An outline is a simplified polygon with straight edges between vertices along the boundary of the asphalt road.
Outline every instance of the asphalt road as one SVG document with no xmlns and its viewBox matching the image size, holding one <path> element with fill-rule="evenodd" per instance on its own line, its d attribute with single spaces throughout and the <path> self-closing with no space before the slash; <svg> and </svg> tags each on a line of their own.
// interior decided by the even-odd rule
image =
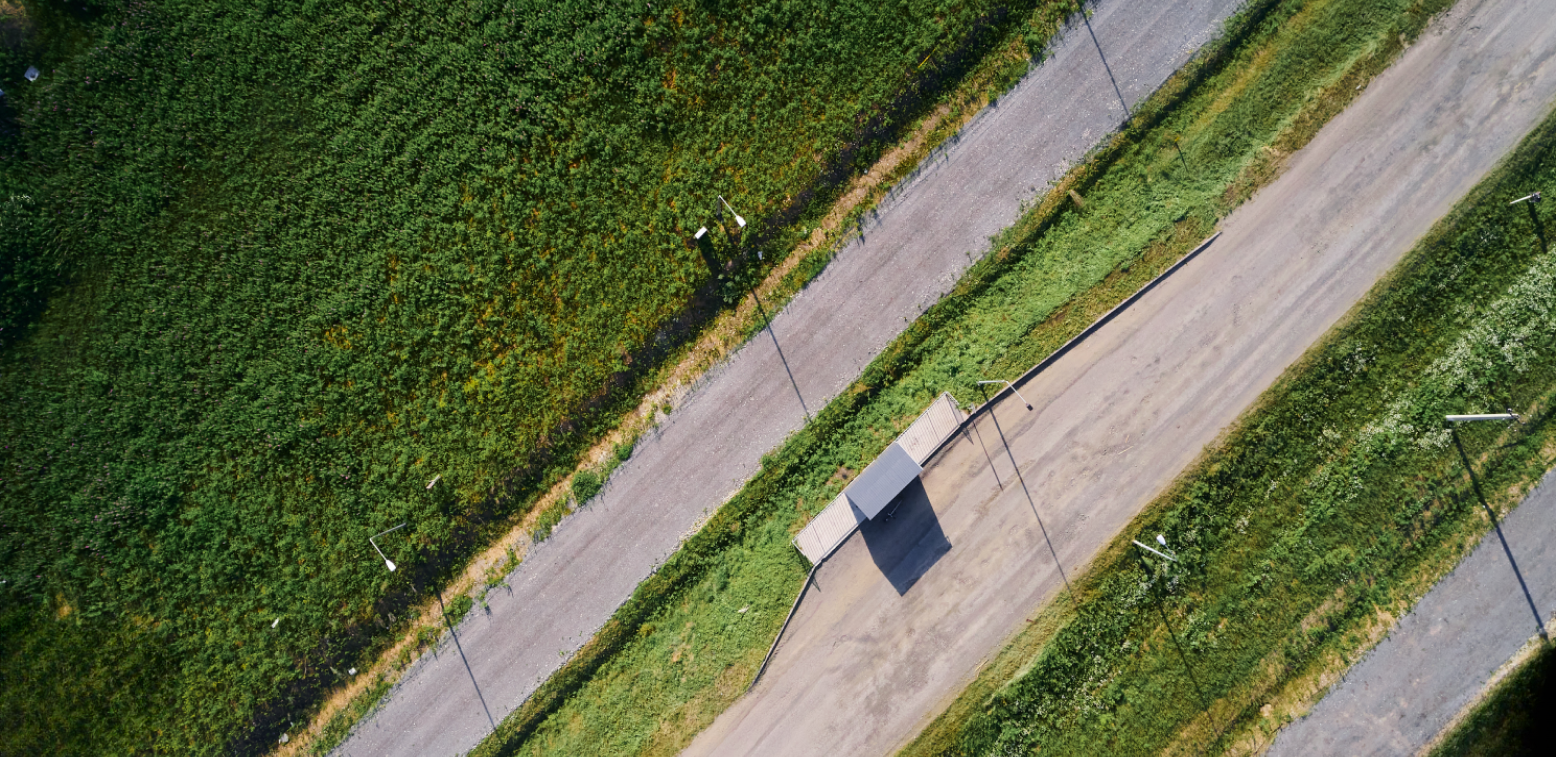
<svg viewBox="0 0 1556 757">
<path fill-rule="evenodd" d="M 1556 70 L 1547 59 L 1556 48 L 1556 23 L 1547 0 L 1463 0 L 1291 160 L 1287 172 L 1225 221 L 1219 241 L 1020 389 L 1035 411 L 1008 399 L 970 425 L 970 432 L 932 461 L 892 522 L 868 524 L 823 566 L 761 683 L 697 737 L 687 755 L 881 755 L 901 747 L 960 692 L 986 659 L 1064 585 L 1047 540 L 1073 576 L 1384 275 L 1556 103 Z"/>
<path fill-rule="evenodd" d="M 1523 580 L 1521 584 L 1495 531 L 1486 535 L 1469 556 L 1418 601 L 1414 609 L 1303 718 L 1288 725 L 1277 737 L 1268 755 L 1409 755 L 1427 745 L 1482 689 L 1493 673 L 1539 633 L 1530 600 L 1548 625 L 1556 601 L 1556 475 L 1549 475 L 1500 525 Z"/>
<path fill-rule="evenodd" d="M 915 317 L 948 290 L 993 235 L 1017 219 L 1021 202 L 1056 178 L 1124 119 L 1120 97 L 1132 103 L 1152 92 L 1215 32 L 1241 0 L 1176 0 L 1148 3 L 1105 0 L 1094 5 L 1091 21 L 1108 67 L 1083 26 L 1058 45 L 1054 55 L 984 113 L 885 202 L 859 241 L 847 245 L 820 276 L 773 320 L 773 338 L 761 334 L 706 376 L 654 434 L 644 438 L 591 507 L 568 519 L 507 578 L 512 591 L 489 594 L 490 613 L 473 613 L 458 629 L 464 658 L 451 644 L 422 659 L 334 754 L 385 757 L 458 754 L 473 748 L 490 730 L 481 699 L 498 720 L 518 706 L 600 627 L 641 581 L 673 552 L 684 534 L 759 469 L 760 459 L 840 391 Z"/>
</svg>

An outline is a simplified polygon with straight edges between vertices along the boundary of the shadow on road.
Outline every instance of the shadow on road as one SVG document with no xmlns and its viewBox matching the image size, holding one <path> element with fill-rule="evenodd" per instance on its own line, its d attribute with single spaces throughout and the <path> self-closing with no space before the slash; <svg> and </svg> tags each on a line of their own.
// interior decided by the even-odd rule
<svg viewBox="0 0 1556 757">
<path fill-rule="evenodd" d="M 808 408 L 776 336 L 772 328 L 771 321 L 767 314 L 754 289 L 751 294 L 765 329 L 772 339 L 779 358 L 783 364 L 787 375 L 808 423 L 811 418 Z"/>
<path fill-rule="evenodd" d="M 876 518 L 861 525 L 860 532 L 875 564 L 901 597 L 951 548 L 921 482 L 916 479 Z"/>
<path fill-rule="evenodd" d="M 441 613 L 469 677 L 491 728 L 495 731 L 496 727 L 495 721 L 489 709 L 464 652 L 457 633 L 452 622 L 449 618 L 441 597 L 441 590 L 437 594 Z"/>
<path fill-rule="evenodd" d="M 1123 108 L 1125 121 L 1130 117 L 1129 108 L 1122 94 L 1114 75 L 1092 27 L 1089 21 L 1089 15 L 1082 11 L 1081 16 L 1098 52 L 1107 75 Z"/>
<path fill-rule="evenodd" d="M 1061 561 L 1032 496 L 1013 454 L 998 418 L 996 407 L 991 407 L 985 418 L 993 425 L 1005 453 L 1013 468 L 1015 479 L 1019 484 L 1032 512 L 1065 586 L 1066 593 L 1070 595 L 1072 601 L 1077 603 Z M 988 405 L 988 400 L 985 396 L 985 405 Z M 1030 407 L 1026 412 L 1031 412 Z"/>
<path fill-rule="evenodd" d="M 1545 628 L 1544 617 L 1540 612 L 1503 532 L 1501 524 L 1495 511 L 1490 508 L 1482 492 L 1479 480 L 1464 448 L 1456 427 L 1451 425 L 1452 438 L 1464 466 L 1469 475 L 1475 495 L 1491 522 L 1498 539 L 1531 612 L 1539 635 L 1549 645 L 1550 640 Z"/>
</svg>

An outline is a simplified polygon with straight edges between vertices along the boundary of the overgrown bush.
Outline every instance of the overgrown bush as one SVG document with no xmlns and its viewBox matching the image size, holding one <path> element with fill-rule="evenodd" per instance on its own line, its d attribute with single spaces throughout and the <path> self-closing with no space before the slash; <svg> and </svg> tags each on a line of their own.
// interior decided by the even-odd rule
<svg viewBox="0 0 1556 757">
<path fill-rule="evenodd" d="M 572 490 L 573 496 L 579 506 L 586 504 L 604 487 L 604 478 L 598 473 L 591 470 L 583 470 L 574 475 L 572 481 Z"/>
</svg>

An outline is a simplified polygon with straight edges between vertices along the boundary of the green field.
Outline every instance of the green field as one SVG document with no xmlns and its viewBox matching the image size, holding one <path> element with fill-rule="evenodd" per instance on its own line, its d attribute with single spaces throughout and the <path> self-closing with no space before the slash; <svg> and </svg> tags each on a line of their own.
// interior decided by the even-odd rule
<svg viewBox="0 0 1556 757">
<path fill-rule="evenodd" d="M 559 480 L 738 287 L 782 259 L 851 177 L 1036 8 L 1071 3 L 748 1 L 716 3 L 364 2 L 358 3 L 42 1 L 0 5 L 0 401 L 0 651 L 0 753 L 258 753 L 407 626 L 407 611 Z M 717 193 L 751 222 L 725 259 L 707 259 L 687 243 L 692 231 L 713 220 Z M 365 539 L 402 521 L 411 524 L 385 542 L 401 571 L 389 576 Z M 760 267 L 747 261 L 756 244 L 771 252 Z"/>
<path fill-rule="evenodd" d="M 1140 108 L 1129 126 L 1065 179 L 941 300 L 872 363 L 860 380 L 764 462 L 763 470 L 620 609 L 603 631 L 499 728 L 477 753 L 489 755 L 579 754 L 601 746 L 609 753 L 673 754 L 746 689 L 809 568 L 789 543 L 790 536 L 845 485 L 840 473 L 862 469 L 941 390 L 952 390 L 966 405 L 978 401 L 976 378 L 1017 374 L 1034 364 L 1203 240 L 1218 219 L 1278 172 L 1281 157 L 1299 148 L 1415 35 L 1444 2 L 1268 1 L 1252 3 L 1229 23 L 1226 34 Z M 1067 200 L 1069 188 L 1085 195 L 1083 209 Z"/>
</svg>

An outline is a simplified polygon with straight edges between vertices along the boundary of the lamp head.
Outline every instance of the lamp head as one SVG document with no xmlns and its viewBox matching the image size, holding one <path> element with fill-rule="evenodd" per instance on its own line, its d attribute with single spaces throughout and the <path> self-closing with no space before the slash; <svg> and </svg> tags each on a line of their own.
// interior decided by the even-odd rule
<svg viewBox="0 0 1556 757">
<path fill-rule="evenodd" d="M 705 227 L 700 227 L 694 235 L 694 239 L 701 239 L 708 231 L 707 227 L 703 226 Z"/>
<path fill-rule="evenodd" d="M 1163 535 L 1159 533 L 1156 537 L 1156 539 L 1161 546 L 1166 547 L 1167 543 Z"/>
<path fill-rule="evenodd" d="M 736 214 L 735 217 L 738 226 L 742 228 L 746 227 L 746 222 L 744 218 Z"/>
<path fill-rule="evenodd" d="M 393 572 L 397 569 L 395 563 L 387 559 L 385 559 L 386 566 L 390 572 Z"/>
</svg>

